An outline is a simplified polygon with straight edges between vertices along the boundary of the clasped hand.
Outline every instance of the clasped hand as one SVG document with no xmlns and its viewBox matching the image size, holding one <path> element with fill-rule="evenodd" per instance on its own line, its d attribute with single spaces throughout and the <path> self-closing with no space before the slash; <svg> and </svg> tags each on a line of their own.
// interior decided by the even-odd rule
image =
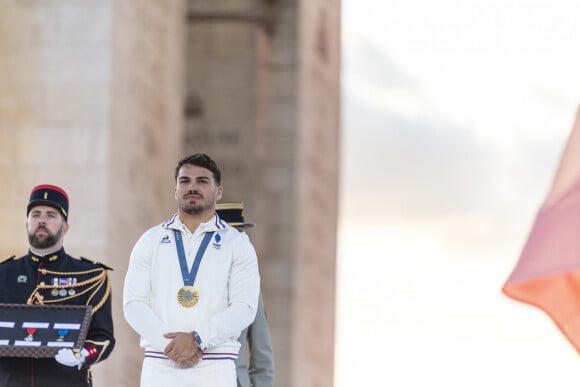
<svg viewBox="0 0 580 387">
<path fill-rule="evenodd" d="M 180 367 L 187 368 L 192 367 L 200 361 L 203 355 L 203 351 L 195 343 L 194 337 L 191 333 L 181 332 L 172 332 L 164 335 L 164 337 L 173 340 L 165 347 L 164 352 L 165 356 L 177 363 Z"/>
</svg>

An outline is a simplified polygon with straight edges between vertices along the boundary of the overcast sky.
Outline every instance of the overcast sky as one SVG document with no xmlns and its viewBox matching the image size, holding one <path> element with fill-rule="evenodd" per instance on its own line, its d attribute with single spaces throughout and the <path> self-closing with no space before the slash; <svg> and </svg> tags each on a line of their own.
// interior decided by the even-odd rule
<svg viewBox="0 0 580 387">
<path fill-rule="evenodd" d="M 580 366 L 577 354 L 544 313 L 501 295 L 500 289 L 516 262 L 537 211 L 548 190 L 580 100 L 580 3 L 576 1 L 538 0 L 383 0 L 343 0 L 343 102 L 342 173 L 337 339 L 337 386 L 367 385 L 404 386 L 432 385 L 459 386 L 580 386 Z"/>
</svg>

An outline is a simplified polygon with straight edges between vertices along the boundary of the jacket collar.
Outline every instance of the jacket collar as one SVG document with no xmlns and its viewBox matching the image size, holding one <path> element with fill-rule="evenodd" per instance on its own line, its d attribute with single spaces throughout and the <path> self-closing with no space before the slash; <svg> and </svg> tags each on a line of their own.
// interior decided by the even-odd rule
<svg viewBox="0 0 580 387">
<path fill-rule="evenodd" d="M 182 223 L 177 213 L 175 213 L 166 221 L 161 226 L 167 229 L 178 230 L 182 232 L 190 234 L 192 233 L 195 235 L 207 232 L 213 232 L 221 230 L 225 228 L 226 226 L 224 221 L 220 219 L 219 215 L 216 212 L 211 219 L 206 222 L 200 224 L 196 230 L 188 230 L 186 226 Z"/>
<path fill-rule="evenodd" d="M 26 259 L 36 264 L 43 263 L 47 264 L 52 263 L 58 262 L 58 261 L 63 259 L 66 255 L 64 248 L 62 248 L 55 252 L 41 255 L 35 253 L 30 250 L 28 252 Z"/>
</svg>

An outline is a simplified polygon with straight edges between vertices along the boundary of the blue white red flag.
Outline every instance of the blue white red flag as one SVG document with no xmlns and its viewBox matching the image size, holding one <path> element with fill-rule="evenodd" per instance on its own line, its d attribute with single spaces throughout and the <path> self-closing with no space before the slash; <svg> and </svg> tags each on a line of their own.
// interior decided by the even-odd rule
<svg viewBox="0 0 580 387">
<path fill-rule="evenodd" d="M 580 353 L 580 108 L 560 162 L 550 192 L 540 208 L 518 262 L 502 289 L 507 296 L 538 307 L 547 313 L 575 348 Z"/>
</svg>

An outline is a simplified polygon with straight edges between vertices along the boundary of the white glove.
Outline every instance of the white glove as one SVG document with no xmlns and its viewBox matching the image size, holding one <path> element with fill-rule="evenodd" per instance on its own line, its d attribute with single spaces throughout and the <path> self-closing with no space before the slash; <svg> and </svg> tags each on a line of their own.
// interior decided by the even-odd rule
<svg viewBox="0 0 580 387">
<path fill-rule="evenodd" d="M 61 364 L 71 367 L 78 366 L 76 367 L 80 370 L 82 366 L 85 361 L 85 359 L 89 353 L 84 347 L 78 357 L 71 349 L 67 348 L 61 348 L 55 356 L 55 360 Z"/>
</svg>

